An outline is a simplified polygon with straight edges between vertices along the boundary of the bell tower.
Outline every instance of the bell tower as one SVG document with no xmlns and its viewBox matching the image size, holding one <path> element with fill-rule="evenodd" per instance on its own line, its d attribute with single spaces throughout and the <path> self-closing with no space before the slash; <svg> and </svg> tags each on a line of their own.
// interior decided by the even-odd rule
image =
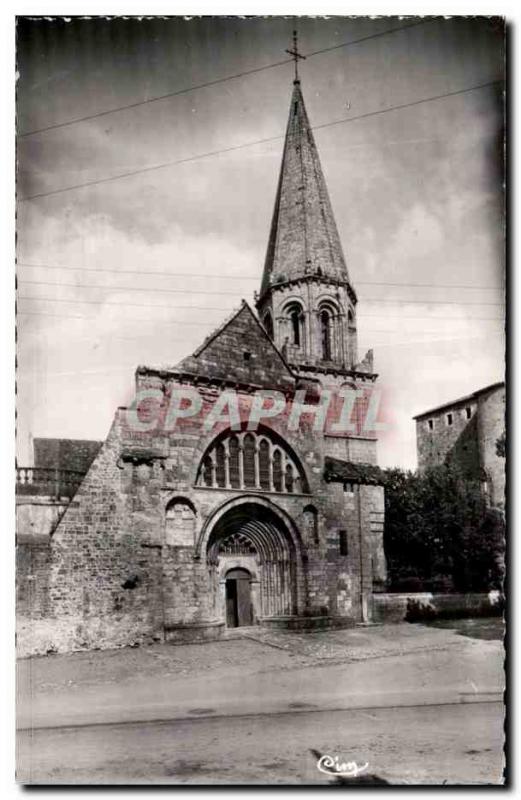
<svg viewBox="0 0 521 800">
<path fill-rule="evenodd" d="M 256 302 L 258 312 L 267 332 L 292 366 L 299 372 L 327 373 L 353 371 L 358 362 L 356 313 L 357 297 L 351 284 L 316 146 L 304 103 L 298 71 L 298 60 L 304 57 L 298 52 L 295 33 L 293 50 L 289 50 L 295 61 L 295 74 L 281 166 L 260 292 Z"/>
</svg>

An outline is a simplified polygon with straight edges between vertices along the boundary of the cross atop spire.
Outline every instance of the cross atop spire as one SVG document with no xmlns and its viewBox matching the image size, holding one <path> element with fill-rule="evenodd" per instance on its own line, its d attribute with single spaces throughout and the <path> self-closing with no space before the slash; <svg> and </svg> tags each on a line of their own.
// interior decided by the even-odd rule
<svg viewBox="0 0 521 800">
<path fill-rule="evenodd" d="M 299 53 L 298 50 L 297 32 L 295 29 L 293 32 L 293 49 L 288 49 L 284 51 L 292 56 L 294 61 L 295 75 L 294 83 L 299 83 L 298 68 L 298 59 L 305 60 L 306 57 Z"/>
</svg>

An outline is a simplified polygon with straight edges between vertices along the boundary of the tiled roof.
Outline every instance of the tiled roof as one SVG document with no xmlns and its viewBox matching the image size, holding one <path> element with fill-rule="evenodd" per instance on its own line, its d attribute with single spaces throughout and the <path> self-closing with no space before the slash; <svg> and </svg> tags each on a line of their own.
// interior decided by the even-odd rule
<svg viewBox="0 0 521 800">
<path fill-rule="evenodd" d="M 380 467 L 371 464 L 350 462 L 326 456 L 324 470 L 324 479 L 329 482 L 345 482 L 372 485 L 379 485 L 383 484 L 383 472 Z"/>
</svg>

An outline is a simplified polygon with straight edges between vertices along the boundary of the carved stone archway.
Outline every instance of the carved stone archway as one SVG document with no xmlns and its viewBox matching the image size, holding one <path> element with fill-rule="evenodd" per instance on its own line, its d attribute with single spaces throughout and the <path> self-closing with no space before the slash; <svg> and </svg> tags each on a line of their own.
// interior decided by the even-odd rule
<svg viewBox="0 0 521 800">
<path fill-rule="evenodd" d="M 218 618 L 224 618 L 225 604 L 223 577 L 229 569 L 240 567 L 249 570 L 257 584 L 253 593 L 255 623 L 264 618 L 293 615 L 298 613 L 297 575 L 301 559 L 300 546 L 281 515 L 259 498 L 252 497 L 231 504 L 216 516 L 203 535 L 201 556 L 205 555 L 210 571 L 214 574 L 215 608 Z"/>
</svg>

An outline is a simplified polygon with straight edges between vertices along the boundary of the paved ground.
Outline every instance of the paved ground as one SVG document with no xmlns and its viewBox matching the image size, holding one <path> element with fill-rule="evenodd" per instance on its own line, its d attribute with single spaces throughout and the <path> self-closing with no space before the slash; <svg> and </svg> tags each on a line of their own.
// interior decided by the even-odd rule
<svg viewBox="0 0 521 800">
<path fill-rule="evenodd" d="M 414 708 L 297 713 L 182 721 L 43 730 L 19 735 L 19 780 L 42 783 L 159 783 L 220 784 L 227 783 L 326 784 L 331 781 L 319 772 L 310 748 L 362 765 L 369 761 L 368 772 L 395 784 L 500 784 L 502 771 L 502 706 L 496 703 Z"/>
<path fill-rule="evenodd" d="M 302 782 L 328 780 L 319 774 L 309 748 L 333 752 L 342 759 L 369 761 L 377 773 L 395 782 L 442 783 L 499 782 L 502 768 L 502 644 L 496 640 L 483 641 L 459 635 L 456 631 L 418 625 L 400 625 L 301 635 L 253 629 L 238 631 L 240 637 L 206 645 L 156 645 L 151 647 L 25 659 L 19 662 L 19 727 L 18 780 L 36 782 L 246 782 Z"/>
</svg>

